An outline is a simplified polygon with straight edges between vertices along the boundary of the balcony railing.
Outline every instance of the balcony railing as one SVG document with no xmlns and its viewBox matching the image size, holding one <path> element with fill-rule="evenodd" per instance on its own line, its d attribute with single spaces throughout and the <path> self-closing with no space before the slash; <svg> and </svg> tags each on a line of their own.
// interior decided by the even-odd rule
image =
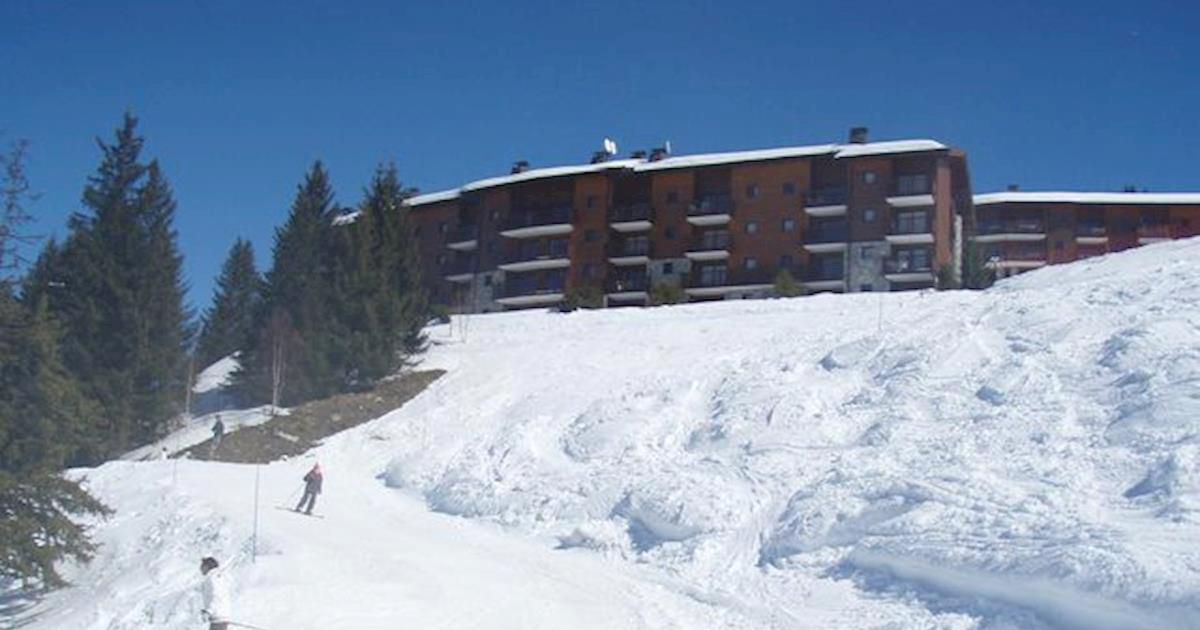
<svg viewBox="0 0 1200 630">
<path fill-rule="evenodd" d="M 843 187 L 829 187 L 827 188 L 813 189 L 806 193 L 805 197 L 807 206 L 812 207 L 834 205 L 843 205 L 847 203 L 847 190 Z"/>
<path fill-rule="evenodd" d="M 928 216 L 925 216 L 917 219 L 901 220 L 893 221 L 890 226 L 889 234 L 894 235 L 923 234 L 927 234 L 932 232 L 932 222 Z"/>
<path fill-rule="evenodd" d="M 612 277 L 608 278 L 605 288 L 607 293 L 645 292 L 649 290 L 650 283 L 647 275 L 643 274 Z"/>
<path fill-rule="evenodd" d="M 1013 249 L 1011 250 L 1005 250 L 995 253 L 994 257 L 1001 261 L 1022 262 L 1045 262 L 1047 258 L 1045 249 Z"/>
<path fill-rule="evenodd" d="M 619 239 L 611 240 L 607 249 L 608 257 L 613 258 L 641 256 L 651 256 L 652 249 L 650 240 L 646 238 L 635 240 L 623 240 Z"/>
<path fill-rule="evenodd" d="M 729 193 L 720 193 L 707 195 L 697 198 L 689 207 L 688 212 L 689 216 L 699 216 L 723 214 L 733 214 L 733 204 L 732 199 Z"/>
<path fill-rule="evenodd" d="M 808 228 L 805 232 L 805 243 L 810 244 L 839 243 L 847 241 L 848 235 L 848 224 L 844 221 L 828 223 L 810 223 Z"/>
<path fill-rule="evenodd" d="M 1172 232 L 1171 225 L 1166 223 L 1147 223 L 1139 226 L 1137 233 L 1139 238 L 1162 238 L 1167 239 L 1172 238 Z"/>
<path fill-rule="evenodd" d="M 452 243 L 461 243 L 476 240 L 479 233 L 479 225 L 460 225 L 450 231 L 447 237 L 447 242 Z"/>
<path fill-rule="evenodd" d="M 562 293 L 565 289 L 565 278 L 561 277 L 545 278 L 530 277 L 526 278 L 519 276 L 508 275 L 503 290 L 503 297 L 518 297 Z"/>
<path fill-rule="evenodd" d="M 641 221 L 651 221 L 653 213 L 651 205 L 647 202 L 642 203 L 638 203 L 615 206 L 610 209 L 609 214 L 609 219 L 610 223 L 619 223 Z"/>
<path fill-rule="evenodd" d="M 900 258 L 888 258 L 884 260 L 884 272 L 888 274 L 915 273 L 932 273 L 932 264 L 928 259 L 924 261 L 914 261 L 910 259 Z"/>
<path fill-rule="evenodd" d="M 503 229 L 510 230 L 548 225 L 571 224 L 571 206 L 553 208 L 518 210 L 511 211 Z"/>
<path fill-rule="evenodd" d="M 690 274 L 688 286 L 692 288 L 706 288 L 726 286 L 753 285 L 771 284 L 775 281 L 776 272 L 761 267 L 753 270 L 741 269 L 734 270 L 723 266 L 699 266 Z M 711 270 L 705 274 L 704 269 Z"/>
<path fill-rule="evenodd" d="M 693 239 L 690 251 L 703 251 L 724 250 L 729 248 L 731 240 L 729 232 L 705 232 L 700 236 Z"/>
<path fill-rule="evenodd" d="M 1004 234 L 1037 234 L 1045 232 L 1045 222 L 1035 219 L 1019 219 L 1017 220 L 984 222 L 977 224 L 977 232 L 981 235 Z"/>
<path fill-rule="evenodd" d="M 503 260 L 503 264 L 526 262 L 539 260 L 563 259 L 568 257 L 568 244 L 566 240 L 555 240 L 527 244 L 529 245 L 507 251 Z"/>
<path fill-rule="evenodd" d="M 811 267 L 804 273 L 803 278 L 805 282 L 818 282 L 839 281 L 844 279 L 845 273 L 843 266 L 835 266 L 831 267 Z"/>
</svg>

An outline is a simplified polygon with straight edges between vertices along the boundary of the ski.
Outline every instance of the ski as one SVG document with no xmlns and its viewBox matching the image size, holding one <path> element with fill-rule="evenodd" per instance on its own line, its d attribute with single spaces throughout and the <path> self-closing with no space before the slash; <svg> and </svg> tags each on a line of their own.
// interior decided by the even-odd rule
<svg viewBox="0 0 1200 630">
<path fill-rule="evenodd" d="M 296 514 L 313 518 L 324 519 L 324 515 L 318 514 L 308 514 L 302 511 L 296 510 L 295 509 L 283 506 L 275 506 L 276 509 L 289 512 Z"/>
</svg>

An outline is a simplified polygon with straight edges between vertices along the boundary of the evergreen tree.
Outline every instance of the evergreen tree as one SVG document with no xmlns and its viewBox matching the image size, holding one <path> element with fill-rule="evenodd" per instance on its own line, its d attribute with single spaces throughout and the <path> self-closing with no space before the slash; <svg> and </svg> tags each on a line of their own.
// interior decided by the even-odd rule
<svg viewBox="0 0 1200 630">
<path fill-rule="evenodd" d="M 342 377 L 337 368 L 340 330 L 336 326 L 333 282 L 336 269 L 333 236 L 333 194 L 327 173 L 321 163 L 316 162 L 299 187 L 286 223 L 276 230 L 272 267 L 266 275 L 262 303 L 257 315 L 254 338 L 241 357 L 241 368 L 236 376 L 236 384 L 244 399 L 256 401 L 271 400 L 273 359 L 281 352 L 285 355 L 282 404 L 287 404 L 326 396 L 340 390 Z M 286 321 L 287 333 L 272 322 Z M 280 337 L 285 340 L 284 347 L 279 349 Z"/>
<path fill-rule="evenodd" d="M 99 143 L 104 157 L 85 189 L 82 201 L 88 211 L 72 216 L 69 235 L 60 249 L 43 254 L 33 276 L 46 284 L 27 284 L 26 296 L 30 301 L 46 296 L 53 316 L 64 323 L 63 358 L 68 370 L 82 383 L 86 395 L 100 403 L 101 410 L 88 432 L 98 460 L 161 436 L 172 415 L 178 411 L 186 385 L 185 360 L 191 332 L 187 324 L 190 316 L 183 303 L 182 263 L 173 226 L 175 204 L 169 187 L 157 163 L 143 164 L 139 161 L 144 140 L 136 134 L 136 119 L 127 114 L 113 144 Z"/>
<path fill-rule="evenodd" d="M 335 303 L 339 305 L 339 329 L 344 331 L 345 387 L 365 386 L 391 374 L 411 362 L 411 357 L 424 349 L 425 339 L 422 330 L 427 314 L 427 302 L 420 280 L 419 258 L 403 201 L 411 193 L 401 185 L 395 165 L 378 168 L 360 206 L 357 220 L 353 224 L 337 229 L 336 244 L 337 267 Z"/>
<path fill-rule="evenodd" d="M 106 514 L 108 509 L 87 494 L 78 483 L 60 476 L 57 471 L 77 457 L 82 440 L 83 420 L 95 413 L 92 405 L 82 394 L 60 360 L 59 345 L 61 331 L 49 316 L 46 297 L 17 301 L 11 276 L 21 265 L 15 243 L 30 240 L 20 232 L 20 226 L 29 220 L 23 204 L 31 198 L 23 170 L 24 144 L 20 144 L 8 156 L 0 156 L 4 169 L 4 184 L 1 193 L 5 210 L 0 222 L 0 291 L 0 578 L 28 581 L 51 587 L 63 583 L 54 566 L 63 558 L 88 559 L 94 547 L 82 527 L 72 519 L 73 514 Z M 39 278 L 49 277 L 49 263 L 59 256 L 53 242 L 39 259 Z"/>
<path fill-rule="evenodd" d="M 202 317 L 202 326 L 196 349 L 197 361 L 201 367 L 207 366 L 220 359 L 249 346 L 254 330 L 255 318 L 261 296 L 262 280 L 255 267 L 253 247 L 251 243 L 239 238 L 231 248 L 218 278 L 212 304 Z"/>
</svg>

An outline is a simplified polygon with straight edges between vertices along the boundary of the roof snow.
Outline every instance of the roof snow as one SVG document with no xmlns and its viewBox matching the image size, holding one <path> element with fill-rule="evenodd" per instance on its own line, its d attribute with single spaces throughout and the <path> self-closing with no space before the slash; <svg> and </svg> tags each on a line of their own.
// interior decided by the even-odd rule
<svg viewBox="0 0 1200 630">
<path fill-rule="evenodd" d="M 533 169 L 509 175 L 478 180 L 464 185 L 460 190 L 466 192 L 480 190 L 520 182 L 602 171 L 607 170 L 631 168 L 641 163 L 641 160 L 631 159 L 615 160 L 583 165 L 576 165 Z"/>
<path fill-rule="evenodd" d="M 1200 193 L 1128 193 L 1049 191 L 1045 192 L 1023 191 L 990 193 L 975 195 L 973 199 L 975 205 L 982 205 L 1002 203 L 1064 203 L 1099 204 L 1200 204 Z"/>
<path fill-rule="evenodd" d="M 936 141 L 927 139 L 891 141 L 857 144 L 840 145 L 835 158 L 847 158 L 863 156 L 903 153 L 935 151 L 949 149 L 946 145 Z"/>
<path fill-rule="evenodd" d="M 460 189 L 451 189 L 435 192 L 422 194 L 411 197 L 404 201 L 405 205 L 412 207 L 456 199 L 461 195 Z"/>
<path fill-rule="evenodd" d="M 668 158 L 652 162 L 644 162 L 634 167 L 637 172 L 748 162 L 827 155 L 831 155 L 835 158 L 846 158 L 876 155 L 943 150 L 949 147 L 933 140 L 918 139 L 857 144 L 830 144 L 788 147 L 758 150 L 688 155 Z"/>
</svg>

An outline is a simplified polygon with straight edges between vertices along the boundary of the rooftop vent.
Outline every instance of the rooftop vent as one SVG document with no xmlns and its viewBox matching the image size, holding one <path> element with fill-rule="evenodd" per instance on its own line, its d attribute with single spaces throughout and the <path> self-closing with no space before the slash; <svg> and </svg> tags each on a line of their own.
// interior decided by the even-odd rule
<svg viewBox="0 0 1200 630">
<path fill-rule="evenodd" d="M 1134 193 L 1138 192 L 1137 186 L 1133 185 L 1127 185 L 1123 188 L 1122 192 L 1127 193 Z"/>
<path fill-rule="evenodd" d="M 630 159 L 645 159 L 647 156 L 647 152 L 644 150 L 634 150 L 630 155 Z"/>
<path fill-rule="evenodd" d="M 652 149 L 649 156 L 649 161 L 653 162 L 661 160 L 669 156 L 671 152 L 670 149 L 670 143 L 668 142 L 662 147 Z"/>
<path fill-rule="evenodd" d="M 1020 188 L 1019 184 L 1011 183 L 1007 185 L 1007 191 L 1010 192 L 1016 192 L 1020 190 Z"/>
<path fill-rule="evenodd" d="M 849 136 L 849 144 L 866 144 L 868 141 L 868 137 L 869 129 L 866 127 L 854 127 L 850 129 Z"/>
<path fill-rule="evenodd" d="M 522 173 L 528 171 L 530 166 L 529 162 L 524 160 L 515 161 L 510 171 L 511 174 L 515 174 Z"/>
</svg>

